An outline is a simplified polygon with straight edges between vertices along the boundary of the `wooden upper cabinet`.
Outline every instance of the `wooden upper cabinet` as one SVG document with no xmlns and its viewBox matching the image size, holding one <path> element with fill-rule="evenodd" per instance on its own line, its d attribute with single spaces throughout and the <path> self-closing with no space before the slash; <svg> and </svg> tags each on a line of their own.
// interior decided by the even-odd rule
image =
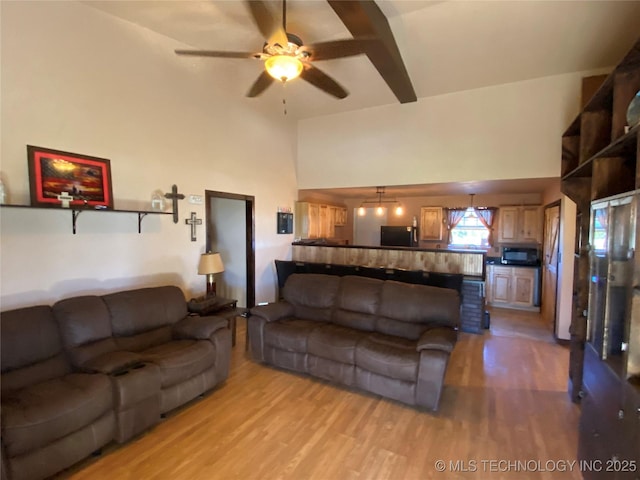
<svg viewBox="0 0 640 480">
<path fill-rule="evenodd" d="M 443 237 L 443 211 L 442 207 L 421 207 L 420 224 L 420 239 L 428 241 L 441 241 Z"/>
<path fill-rule="evenodd" d="M 521 221 L 522 225 L 521 234 L 521 241 L 541 243 L 541 223 L 542 219 L 540 207 L 535 206 L 533 207 L 521 207 Z"/>
<path fill-rule="evenodd" d="M 335 210 L 334 211 L 334 225 L 337 226 L 345 226 L 347 222 L 347 209 L 344 207 L 330 207 Z"/>
<path fill-rule="evenodd" d="M 499 242 L 504 243 L 540 243 L 542 239 L 542 210 L 540 206 L 501 206 L 499 209 Z"/>
<path fill-rule="evenodd" d="M 514 242 L 518 241 L 518 207 L 500 207 L 499 212 L 499 223 L 500 227 L 499 232 L 499 240 L 503 243 Z"/>
<path fill-rule="evenodd" d="M 335 238 L 335 226 L 343 226 L 346 222 L 346 208 L 306 202 L 296 202 L 294 220 L 295 228 L 294 230 L 296 238 L 312 239 L 323 238 Z"/>
<path fill-rule="evenodd" d="M 328 205 L 319 205 L 319 238 L 329 238 L 334 235 L 331 232 L 330 217 L 330 213 Z"/>
</svg>

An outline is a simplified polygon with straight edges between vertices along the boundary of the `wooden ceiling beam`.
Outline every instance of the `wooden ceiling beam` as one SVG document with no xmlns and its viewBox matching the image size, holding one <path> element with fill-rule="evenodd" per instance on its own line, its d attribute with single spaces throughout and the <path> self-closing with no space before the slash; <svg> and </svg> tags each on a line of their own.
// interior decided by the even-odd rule
<svg viewBox="0 0 640 480">
<path fill-rule="evenodd" d="M 327 0 L 330 5 L 347 28 L 355 38 L 366 36 L 372 36 L 378 39 L 371 48 L 367 49 L 366 54 L 399 101 L 403 103 L 415 102 L 417 98 L 413 87 L 387 19 L 376 3 L 372 0 Z"/>
</svg>

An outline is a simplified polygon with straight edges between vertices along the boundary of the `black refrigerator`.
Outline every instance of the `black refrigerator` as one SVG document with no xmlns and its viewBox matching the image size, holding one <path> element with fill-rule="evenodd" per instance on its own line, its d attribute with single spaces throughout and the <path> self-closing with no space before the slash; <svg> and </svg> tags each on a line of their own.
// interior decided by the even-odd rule
<svg viewBox="0 0 640 480">
<path fill-rule="evenodd" d="M 380 243 L 381 246 L 393 246 L 410 247 L 417 246 L 418 243 L 417 238 L 417 228 L 410 226 L 381 226 Z"/>
</svg>

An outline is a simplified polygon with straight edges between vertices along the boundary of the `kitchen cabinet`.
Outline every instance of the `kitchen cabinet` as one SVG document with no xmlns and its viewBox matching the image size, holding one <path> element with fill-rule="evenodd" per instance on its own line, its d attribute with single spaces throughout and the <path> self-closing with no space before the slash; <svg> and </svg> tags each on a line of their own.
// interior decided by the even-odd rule
<svg viewBox="0 0 640 480">
<path fill-rule="evenodd" d="M 487 265 L 487 302 L 491 305 L 496 306 L 516 308 L 533 309 L 539 310 L 539 307 L 535 306 L 535 300 L 537 288 L 538 277 L 537 272 L 540 270 L 536 268 L 522 267 L 501 266 Z"/>
<path fill-rule="evenodd" d="M 347 222 L 347 209 L 344 207 L 330 206 L 331 214 L 333 217 L 333 222 L 334 226 L 345 226 Z"/>
<path fill-rule="evenodd" d="M 499 243 L 540 243 L 542 239 L 542 208 L 539 206 L 501 206 L 499 209 Z"/>
<path fill-rule="evenodd" d="M 420 215 L 420 239 L 427 241 L 441 241 L 443 237 L 443 211 L 442 207 L 422 207 Z"/>
<path fill-rule="evenodd" d="M 305 239 L 330 238 L 335 238 L 335 226 L 344 226 L 346 223 L 347 208 L 307 202 L 296 202 L 295 208 L 294 225 L 294 233 L 296 238 Z"/>
</svg>

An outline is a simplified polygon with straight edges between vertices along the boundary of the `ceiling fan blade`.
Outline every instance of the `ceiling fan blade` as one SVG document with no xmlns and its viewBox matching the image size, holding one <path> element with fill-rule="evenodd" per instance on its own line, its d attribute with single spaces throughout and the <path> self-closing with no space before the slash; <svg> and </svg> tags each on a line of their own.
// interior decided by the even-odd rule
<svg viewBox="0 0 640 480">
<path fill-rule="evenodd" d="M 288 41 L 286 33 L 280 22 L 276 20 L 276 19 L 263 1 L 259 0 L 245 0 L 248 6 L 254 21 L 263 36 L 269 44 L 279 44 L 284 47 L 287 47 Z"/>
<path fill-rule="evenodd" d="M 348 96 L 348 92 L 333 79 L 329 76 L 311 64 L 307 63 L 300 76 L 301 78 L 327 93 L 336 97 L 342 99 Z"/>
<path fill-rule="evenodd" d="M 376 38 L 358 38 L 356 39 L 348 39 L 322 42 L 309 45 L 303 45 L 299 50 L 308 52 L 311 55 L 310 60 L 315 61 L 332 59 L 353 56 L 366 53 L 368 49 L 375 45 Z"/>
<path fill-rule="evenodd" d="M 274 78 L 269 75 L 266 71 L 263 71 L 251 87 L 246 96 L 251 98 L 259 95 L 267 89 L 273 82 Z"/>
<path fill-rule="evenodd" d="M 199 50 L 175 50 L 175 53 L 179 55 L 197 56 L 206 57 L 229 58 L 251 58 L 255 57 L 256 53 L 246 52 L 237 52 L 221 51 Z"/>
</svg>

